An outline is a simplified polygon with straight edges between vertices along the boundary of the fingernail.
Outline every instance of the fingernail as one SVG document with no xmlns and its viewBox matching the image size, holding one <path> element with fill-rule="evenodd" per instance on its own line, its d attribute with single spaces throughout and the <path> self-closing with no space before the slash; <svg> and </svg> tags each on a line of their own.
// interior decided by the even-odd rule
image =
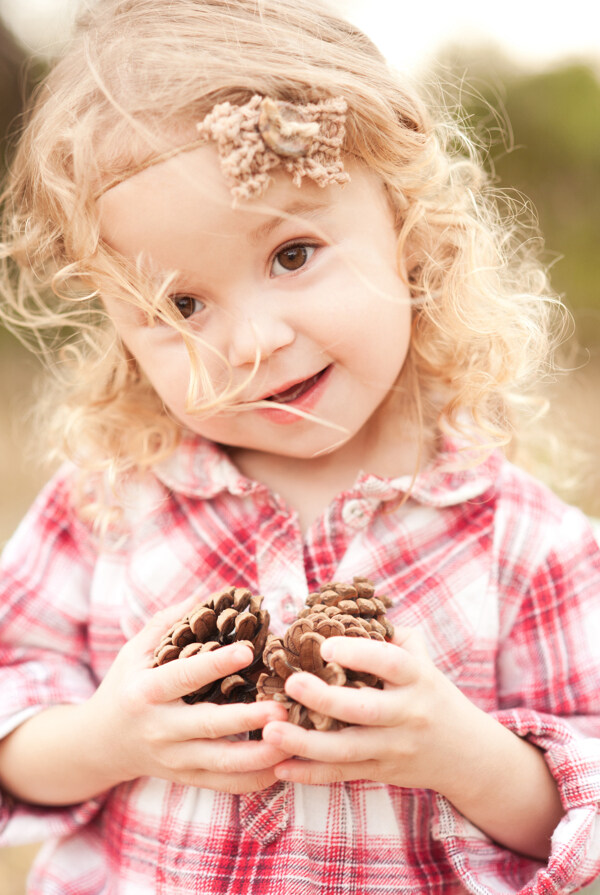
<svg viewBox="0 0 600 895">
<path fill-rule="evenodd" d="M 234 647 L 233 654 L 233 659 L 236 661 L 248 661 L 248 654 L 251 653 L 250 647 L 239 644 Z"/>
<path fill-rule="evenodd" d="M 332 659 L 334 654 L 334 649 L 333 645 L 326 639 L 321 646 L 321 655 L 323 659 L 328 660 Z"/>
<path fill-rule="evenodd" d="M 309 681 L 307 682 L 308 674 L 301 672 L 297 672 L 285 680 L 285 691 L 289 694 L 291 690 L 298 695 L 304 691 Z"/>
<path fill-rule="evenodd" d="M 263 739 L 270 744 L 278 746 L 282 743 L 283 738 L 282 734 L 279 730 L 271 728 L 265 728 L 263 732 Z"/>
</svg>

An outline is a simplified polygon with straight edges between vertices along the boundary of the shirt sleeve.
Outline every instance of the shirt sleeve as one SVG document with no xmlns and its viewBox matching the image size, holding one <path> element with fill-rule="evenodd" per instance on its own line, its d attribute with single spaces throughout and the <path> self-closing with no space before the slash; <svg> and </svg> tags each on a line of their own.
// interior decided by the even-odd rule
<svg viewBox="0 0 600 895">
<path fill-rule="evenodd" d="M 95 559 L 90 534 L 71 507 L 69 470 L 63 469 L 44 489 L 5 548 L 0 563 L 0 739 L 33 715 L 50 706 L 84 702 L 98 686 L 90 670 L 87 640 L 89 589 Z M 89 820 L 100 807 L 100 799 L 70 808 L 45 809 L 18 803 L 7 794 L 0 792 L 0 845 L 14 845 L 62 834 Z"/>
<path fill-rule="evenodd" d="M 565 814 L 552 836 L 550 857 L 546 865 L 515 855 L 491 841 L 456 811 L 445 799 L 438 795 L 434 836 L 440 839 L 453 866 L 469 892 L 496 894 L 512 892 L 528 895 L 574 892 L 593 881 L 600 873 L 600 552 L 586 518 L 574 508 L 549 508 L 540 503 L 502 531 L 498 576 L 501 607 L 498 665 L 498 710 L 493 714 L 500 723 L 540 748 L 557 784 Z M 534 524 L 545 514 L 544 526 Z"/>
</svg>

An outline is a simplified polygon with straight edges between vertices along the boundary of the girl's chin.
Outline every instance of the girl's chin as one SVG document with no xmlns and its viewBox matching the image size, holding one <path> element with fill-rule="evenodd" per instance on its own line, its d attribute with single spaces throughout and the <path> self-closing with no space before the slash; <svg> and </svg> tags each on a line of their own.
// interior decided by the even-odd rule
<svg viewBox="0 0 600 895">
<path fill-rule="evenodd" d="M 313 437 L 305 439 L 287 436 L 280 439 L 272 438 L 267 439 L 225 440 L 205 435 L 211 440 L 215 441 L 233 457 L 245 454 L 262 454 L 286 458 L 290 460 L 307 461 L 331 454 L 343 446 L 349 439 L 348 435 L 337 431 L 332 434 L 328 433 L 326 437 Z"/>
</svg>

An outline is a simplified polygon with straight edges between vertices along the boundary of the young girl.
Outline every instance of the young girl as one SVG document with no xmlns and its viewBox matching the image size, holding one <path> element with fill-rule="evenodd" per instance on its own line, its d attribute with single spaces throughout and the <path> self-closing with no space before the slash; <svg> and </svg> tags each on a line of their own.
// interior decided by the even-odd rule
<svg viewBox="0 0 600 895">
<path fill-rule="evenodd" d="M 446 117 L 427 111 L 409 86 L 401 84 L 365 36 L 314 0 L 100 0 L 81 21 L 73 43 L 36 95 L 4 195 L 3 321 L 54 354 L 55 389 L 46 399 L 45 430 L 66 462 L 41 495 L 4 552 L 1 579 L 0 761 L 2 845 L 48 838 L 31 874 L 30 893 L 121 893 L 539 893 L 575 891 L 600 872 L 600 655 L 600 557 L 584 518 L 502 457 L 537 371 L 549 362 L 552 306 L 543 275 L 502 220 L 473 152 Z M 288 678 L 286 692 L 303 705 L 350 723 L 338 731 L 307 730 L 288 723 L 281 703 L 187 705 L 180 697 L 250 663 L 251 650 L 235 645 L 155 668 L 152 652 L 171 622 L 222 586 L 243 584 L 264 596 L 274 634 L 282 634 L 318 584 L 367 576 L 392 599 L 393 643 L 334 637 L 323 644 L 322 657 L 384 678 L 384 690 L 335 688 L 306 673 Z"/>
</svg>

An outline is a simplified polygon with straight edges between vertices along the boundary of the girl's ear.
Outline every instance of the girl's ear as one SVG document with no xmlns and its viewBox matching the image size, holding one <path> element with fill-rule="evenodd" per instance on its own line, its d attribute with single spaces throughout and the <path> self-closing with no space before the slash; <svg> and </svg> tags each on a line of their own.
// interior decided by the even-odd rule
<svg viewBox="0 0 600 895">
<path fill-rule="evenodd" d="M 417 281 L 418 273 L 420 266 L 416 251 L 412 245 L 410 239 L 405 243 L 400 236 L 399 241 L 397 260 L 399 273 L 405 283 L 409 286 Z"/>
<path fill-rule="evenodd" d="M 421 271 L 421 265 L 415 253 L 413 253 L 405 260 L 406 272 L 406 281 L 410 287 L 417 284 L 419 280 Z"/>
<path fill-rule="evenodd" d="M 400 274 L 409 287 L 415 284 L 419 281 L 420 275 L 423 263 L 423 255 L 422 248 L 420 247 L 413 231 L 403 234 L 404 222 L 401 222 L 398 232 L 398 262 Z"/>
</svg>

